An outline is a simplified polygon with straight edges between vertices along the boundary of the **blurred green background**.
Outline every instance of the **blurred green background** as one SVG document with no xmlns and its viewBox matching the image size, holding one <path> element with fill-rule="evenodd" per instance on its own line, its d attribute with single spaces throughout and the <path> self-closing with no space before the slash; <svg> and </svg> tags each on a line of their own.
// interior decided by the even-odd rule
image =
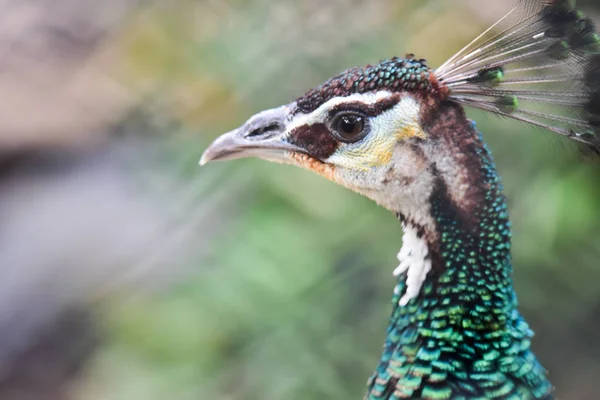
<svg viewBox="0 0 600 400">
<path fill-rule="evenodd" d="M 394 216 L 374 204 L 308 172 L 252 159 L 197 167 L 202 150 L 219 134 L 234 128 L 255 112 L 286 103 L 343 69 L 411 52 L 437 66 L 503 14 L 508 4 L 493 1 L 393 0 L 274 1 L 260 0 L 173 0 L 166 2 L 108 1 L 87 9 L 82 2 L 35 2 L 41 9 L 65 9 L 51 23 L 66 24 L 72 41 L 42 60 L 30 49 L 13 56 L 15 74 L 1 96 L 20 109 L 7 113 L 0 131 L 0 142 L 9 160 L 26 160 L 2 165 L 13 187 L 17 178 L 42 175 L 51 191 L 57 179 L 100 167 L 101 181 L 84 177 L 73 186 L 60 187 L 61 195 L 77 192 L 83 183 L 93 185 L 90 196 L 65 200 L 67 211 L 57 224 L 77 222 L 65 237 L 65 248 L 51 267 L 44 256 L 31 268 L 18 256 L 1 267 L 37 284 L 23 289 L 19 301 L 29 304 L 19 315 L 40 309 L 40 304 L 59 304 L 23 329 L 49 331 L 60 325 L 51 322 L 66 310 L 82 312 L 94 338 L 92 347 L 54 393 L 47 382 L 39 394 L 25 394 L 33 385 L 18 385 L 0 373 L 0 391 L 9 387 L 13 399 L 245 399 L 362 399 L 366 381 L 378 361 L 384 337 L 402 232 Z M 536 333 L 533 347 L 557 388 L 557 397 L 565 399 L 594 399 L 600 391 L 600 172 L 598 166 L 582 162 L 574 151 L 540 131 L 470 111 L 493 151 L 509 198 L 514 234 L 515 283 L 522 312 Z M 64 233 L 33 219 L 37 239 L 24 235 L 28 254 L 41 254 L 45 244 Z M 71 326 L 60 334 L 73 352 L 71 334 L 79 340 L 85 335 Z M 50 275 L 61 282 L 31 301 L 28 296 L 45 286 Z M 600 6 L 593 0 L 581 3 L 598 20 Z M 24 215 L 40 209 L 38 202 L 22 203 Z M 121 196 L 99 189 L 116 181 Z M 27 346 L 19 346 L 15 356 L 0 363 L 10 367 Z M 3 230 L 11 238 L 23 223 L 18 221 Z M 124 245 L 123 257 L 102 258 Z M 34 75 L 22 72 L 29 59 Z M 103 208 L 118 202 L 102 219 Z M 96 21 L 95 31 L 83 22 Z M 73 215 L 71 204 L 82 211 Z"/>
</svg>

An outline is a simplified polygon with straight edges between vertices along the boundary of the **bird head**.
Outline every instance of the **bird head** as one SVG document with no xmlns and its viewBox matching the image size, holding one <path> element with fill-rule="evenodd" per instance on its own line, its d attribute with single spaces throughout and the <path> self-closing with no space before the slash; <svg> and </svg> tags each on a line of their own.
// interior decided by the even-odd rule
<svg viewBox="0 0 600 400">
<path fill-rule="evenodd" d="M 201 165 L 210 161 L 250 157 L 296 165 L 313 171 L 341 185 L 368 197 L 394 212 L 406 214 L 406 208 L 421 207 L 426 203 L 431 192 L 434 178 L 430 168 L 437 153 L 431 149 L 436 143 L 425 127 L 428 116 L 443 97 L 444 90 L 424 61 L 409 56 L 405 59 L 396 58 L 374 65 L 351 69 L 313 89 L 292 103 L 256 114 L 240 127 L 216 139 L 202 156 Z"/>
</svg>

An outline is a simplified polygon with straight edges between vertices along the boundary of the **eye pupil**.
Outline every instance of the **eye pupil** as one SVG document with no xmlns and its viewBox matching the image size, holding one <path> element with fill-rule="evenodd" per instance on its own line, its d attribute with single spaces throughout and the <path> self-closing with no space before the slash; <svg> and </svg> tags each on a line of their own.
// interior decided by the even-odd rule
<svg viewBox="0 0 600 400">
<path fill-rule="evenodd" d="M 349 117 L 347 116 L 342 118 L 341 125 L 342 131 L 346 134 L 351 135 L 355 133 L 361 128 L 359 127 L 361 120 L 357 117 Z"/>
<path fill-rule="evenodd" d="M 337 119 L 337 123 L 334 124 L 334 128 L 340 139 L 350 142 L 357 141 L 364 137 L 363 133 L 365 132 L 365 120 L 363 116 L 357 115 L 342 115 Z"/>
</svg>

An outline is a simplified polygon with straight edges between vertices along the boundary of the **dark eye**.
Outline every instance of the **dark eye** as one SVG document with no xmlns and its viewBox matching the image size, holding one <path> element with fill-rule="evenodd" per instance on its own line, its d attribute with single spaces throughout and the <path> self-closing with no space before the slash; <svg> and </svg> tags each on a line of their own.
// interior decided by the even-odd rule
<svg viewBox="0 0 600 400">
<path fill-rule="evenodd" d="M 332 131 L 342 141 L 350 143 L 358 141 L 365 137 L 368 132 L 368 122 L 365 116 L 357 113 L 344 113 L 335 116 L 331 124 Z"/>
</svg>

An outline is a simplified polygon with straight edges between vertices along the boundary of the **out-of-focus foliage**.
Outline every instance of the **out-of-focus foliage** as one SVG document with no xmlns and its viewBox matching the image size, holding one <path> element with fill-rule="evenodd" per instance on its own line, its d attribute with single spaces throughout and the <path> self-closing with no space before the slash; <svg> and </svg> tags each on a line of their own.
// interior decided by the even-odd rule
<svg viewBox="0 0 600 400">
<path fill-rule="evenodd" d="M 396 254 L 401 245 L 401 229 L 394 216 L 374 204 L 308 172 L 255 160 L 246 160 L 197 168 L 200 153 L 213 137 L 237 126 L 256 111 L 284 104 L 342 69 L 413 51 L 437 66 L 501 14 L 502 7 L 491 1 L 370 1 L 366 0 L 302 1 L 203 1 L 175 0 L 140 4 L 111 29 L 98 54 L 90 59 L 91 68 L 120 89 L 102 99 L 101 116 L 89 136 L 102 132 L 102 141 L 116 147 L 131 190 L 151 197 L 161 218 L 152 229 L 147 245 L 116 265 L 127 276 L 142 271 L 145 278 L 95 291 L 82 303 L 93 306 L 104 340 L 86 365 L 84 376 L 68 390 L 74 399 L 233 399 L 361 399 L 367 378 L 378 361 L 390 306 Z M 472 113 L 494 153 L 506 187 L 514 229 L 515 283 L 523 313 L 537 333 L 533 346 L 547 369 L 561 399 L 591 399 L 600 389 L 600 339 L 596 338 L 600 327 L 600 168 L 579 161 L 576 153 L 537 131 L 476 112 Z M 130 226 L 147 219 L 133 202 L 130 222 L 119 214 L 108 217 Z M 115 223 L 115 232 L 108 230 L 102 236 L 109 239 L 124 229 Z M 598 10 L 591 0 L 587 6 L 592 14 Z M 96 140 L 85 140 L 86 145 L 97 146 Z M 76 263 L 84 271 L 87 262 Z"/>
</svg>

